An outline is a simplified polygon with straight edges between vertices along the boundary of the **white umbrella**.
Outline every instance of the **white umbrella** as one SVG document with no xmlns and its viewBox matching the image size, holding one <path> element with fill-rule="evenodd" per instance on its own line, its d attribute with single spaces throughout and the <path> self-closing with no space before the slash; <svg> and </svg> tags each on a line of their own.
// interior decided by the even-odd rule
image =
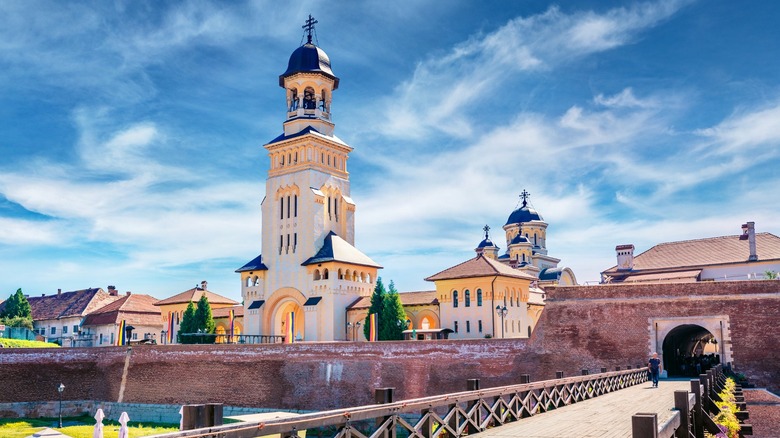
<svg viewBox="0 0 780 438">
<path fill-rule="evenodd" d="M 96 421 L 93 432 L 93 438 L 103 438 L 104 435 L 103 430 L 103 424 L 102 422 L 105 416 L 104 415 L 103 410 L 99 408 L 96 413 L 94 417 Z"/>
<path fill-rule="evenodd" d="M 119 419 L 120 427 L 118 434 L 118 438 L 127 438 L 129 437 L 129 433 L 127 424 L 129 420 L 129 418 L 126 412 L 122 412 Z"/>
</svg>

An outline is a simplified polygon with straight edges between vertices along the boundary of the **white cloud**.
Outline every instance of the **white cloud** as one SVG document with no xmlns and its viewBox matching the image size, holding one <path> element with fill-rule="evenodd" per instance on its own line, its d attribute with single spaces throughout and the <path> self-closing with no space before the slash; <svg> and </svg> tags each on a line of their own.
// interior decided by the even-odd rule
<svg viewBox="0 0 780 438">
<path fill-rule="evenodd" d="M 677 1 L 638 4 L 628 8 L 617 8 L 602 14 L 587 12 L 564 14 L 555 6 L 536 16 L 515 18 L 494 32 L 483 36 L 475 36 L 443 55 L 434 55 L 419 63 L 413 77 L 401 84 L 393 94 L 384 101 L 383 107 L 388 109 L 382 114 L 382 122 L 368 125 L 380 127 L 383 134 L 392 137 L 420 139 L 432 132 L 442 132 L 457 138 L 469 138 L 472 134 L 467 116 L 471 105 L 501 96 L 505 102 L 508 97 L 501 91 L 508 78 L 521 72 L 546 69 L 631 42 L 642 31 L 655 25 L 672 15 L 687 2 Z M 630 89 L 620 103 L 626 104 L 630 95 Z"/>
</svg>

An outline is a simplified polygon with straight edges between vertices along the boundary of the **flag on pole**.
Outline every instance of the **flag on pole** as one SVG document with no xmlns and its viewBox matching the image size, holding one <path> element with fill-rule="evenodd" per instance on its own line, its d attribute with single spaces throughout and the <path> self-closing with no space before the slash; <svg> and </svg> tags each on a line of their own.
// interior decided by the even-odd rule
<svg viewBox="0 0 780 438">
<path fill-rule="evenodd" d="M 378 341 L 378 321 L 376 312 L 369 315 L 369 336 L 368 341 L 373 342 Z"/>
<path fill-rule="evenodd" d="M 117 342 L 116 345 L 119 346 L 125 345 L 125 329 L 126 321 L 122 320 L 119 325 L 118 330 Z"/>
<path fill-rule="evenodd" d="M 227 341 L 231 343 L 233 342 L 234 332 L 234 324 L 235 312 L 232 308 L 229 312 L 229 321 L 230 339 Z"/>
<path fill-rule="evenodd" d="M 284 342 L 287 343 L 293 343 L 294 339 L 295 330 L 294 329 L 294 312 L 290 312 L 287 316 L 285 326 L 286 326 Z"/>
<path fill-rule="evenodd" d="M 174 337 L 175 325 L 174 316 L 173 312 L 169 311 L 168 314 L 168 331 L 166 339 L 166 343 L 171 344 L 173 343 Z"/>
</svg>

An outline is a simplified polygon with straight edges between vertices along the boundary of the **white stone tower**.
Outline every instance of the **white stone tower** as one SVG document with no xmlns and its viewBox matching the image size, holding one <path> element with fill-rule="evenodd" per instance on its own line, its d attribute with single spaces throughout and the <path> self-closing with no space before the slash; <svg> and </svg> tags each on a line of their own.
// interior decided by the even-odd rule
<svg viewBox="0 0 780 438">
<path fill-rule="evenodd" d="M 283 133 L 264 146 L 268 150 L 270 164 L 262 210 L 262 254 L 238 270 L 242 277 L 242 296 L 244 300 L 244 332 L 249 335 L 284 335 L 289 332 L 289 313 L 293 314 L 294 338 L 307 341 L 346 340 L 346 307 L 360 297 L 371 294 L 379 265 L 354 247 L 354 225 L 355 203 L 350 197 L 350 184 L 347 163 L 352 148 L 334 135 L 334 124 L 331 118 L 332 93 L 338 88 L 339 78 L 333 74 L 327 54 L 312 42 L 315 21 L 310 15 L 304 27 L 308 41 L 291 54 L 287 69 L 279 78 L 279 85 L 286 90 L 286 107 Z"/>
</svg>

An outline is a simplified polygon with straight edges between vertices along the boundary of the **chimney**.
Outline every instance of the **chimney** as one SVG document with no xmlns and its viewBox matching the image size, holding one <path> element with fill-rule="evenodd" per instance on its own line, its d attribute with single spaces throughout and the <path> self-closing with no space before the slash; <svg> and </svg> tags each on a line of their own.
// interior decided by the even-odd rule
<svg viewBox="0 0 780 438">
<path fill-rule="evenodd" d="M 634 250 L 635 248 L 633 244 L 617 245 L 616 247 L 617 265 L 617 270 L 633 270 L 634 264 Z"/>
<path fill-rule="evenodd" d="M 112 285 L 107 286 L 110 297 L 111 296 L 117 296 L 118 294 L 116 287 Z"/>
<path fill-rule="evenodd" d="M 130 296 L 131 295 L 131 291 L 126 291 L 126 296 Z"/>
<path fill-rule="evenodd" d="M 205 280 L 201 282 L 201 284 L 200 288 L 203 290 L 207 290 L 207 280 L 206 282 Z"/>
<path fill-rule="evenodd" d="M 743 233 L 740 237 L 740 240 L 748 240 L 749 248 L 749 254 L 748 261 L 758 261 L 756 246 L 755 233 L 755 222 L 748 222 L 742 225 Z"/>
<path fill-rule="evenodd" d="M 60 295 L 61 293 L 61 288 L 58 288 L 58 290 L 57 294 Z"/>
</svg>

